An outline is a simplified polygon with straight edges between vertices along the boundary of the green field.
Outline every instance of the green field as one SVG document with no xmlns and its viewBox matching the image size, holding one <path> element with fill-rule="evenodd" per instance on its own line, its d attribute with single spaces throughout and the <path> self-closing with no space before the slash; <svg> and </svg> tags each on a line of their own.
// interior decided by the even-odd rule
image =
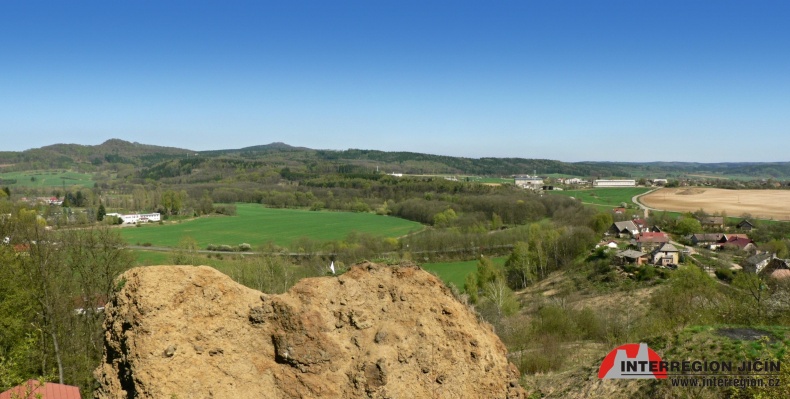
<svg viewBox="0 0 790 399">
<path fill-rule="evenodd" d="M 510 178 L 487 177 L 473 176 L 461 176 L 458 180 L 465 181 L 474 182 L 488 184 L 514 184 L 514 179 Z"/>
<path fill-rule="evenodd" d="M 421 265 L 422 268 L 437 275 L 449 286 L 450 283 L 454 284 L 459 290 L 463 291 L 464 283 L 467 275 L 475 271 L 477 266 L 478 261 L 474 260 L 472 261 L 451 262 L 431 263 L 426 263 Z M 507 257 L 497 257 L 495 258 L 491 258 L 495 265 L 503 268 Z"/>
<path fill-rule="evenodd" d="M 134 250 L 133 252 L 137 260 L 136 265 L 138 266 L 161 265 L 169 263 L 170 254 L 168 252 L 150 251 L 138 250 Z"/>
<path fill-rule="evenodd" d="M 87 174 L 63 170 L 61 171 L 34 171 L 16 172 L 0 173 L 1 186 L 20 187 L 60 187 L 64 186 L 69 187 L 74 186 L 93 187 L 95 183 L 91 174 Z M 8 181 L 16 181 L 13 184 Z"/>
<path fill-rule="evenodd" d="M 617 187 L 615 188 L 599 188 L 576 190 L 550 191 L 546 192 L 556 195 L 562 195 L 576 198 L 584 203 L 609 207 L 618 207 L 622 203 L 633 204 L 632 199 L 633 197 L 647 192 L 651 190 L 650 188 L 638 187 Z"/>
<path fill-rule="evenodd" d="M 190 237 L 196 241 L 199 248 L 205 248 L 208 244 L 236 246 L 241 243 L 247 243 L 256 246 L 271 242 L 279 246 L 287 247 L 292 241 L 304 237 L 319 241 L 342 240 L 351 232 L 366 233 L 381 237 L 398 237 L 423 228 L 421 224 L 397 218 L 364 213 L 357 213 L 279 209 L 272 209 L 256 204 L 237 204 L 237 216 L 214 216 L 173 223 L 143 225 L 142 227 L 129 227 L 121 229 L 121 235 L 131 246 L 140 243 L 150 243 L 154 246 L 176 247 L 184 237 Z"/>
</svg>

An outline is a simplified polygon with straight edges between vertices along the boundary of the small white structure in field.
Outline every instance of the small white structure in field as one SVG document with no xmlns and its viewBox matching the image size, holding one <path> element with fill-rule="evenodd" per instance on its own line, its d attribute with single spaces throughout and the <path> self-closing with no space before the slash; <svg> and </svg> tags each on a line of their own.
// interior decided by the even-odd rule
<svg viewBox="0 0 790 399">
<path fill-rule="evenodd" d="M 330 269 L 333 275 L 335 274 L 334 262 L 332 261 L 330 265 Z"/>
</svg>

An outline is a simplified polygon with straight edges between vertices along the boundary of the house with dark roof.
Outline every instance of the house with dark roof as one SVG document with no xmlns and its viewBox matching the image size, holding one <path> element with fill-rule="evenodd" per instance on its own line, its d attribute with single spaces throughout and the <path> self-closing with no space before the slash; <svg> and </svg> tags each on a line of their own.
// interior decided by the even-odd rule
<svg viewBox="0 0 790 399">
<path fill-rule="evenodd" d="M 609 233 L 617 236 L 618 237 L 625 237 L 627 236 L 634 237 L 639 234 L 639 230 L 635 224 L 631 221 L 624 221 L 620 222 L 614 222 L 610 227 L 608 231 Z"/>
<path fill-rule="evenodd" d="M 0 399 L 81 399 L 81 395 L 78 387 L 48 382 L 42 382 L 35 380 L 29 380 L 22 384 L 4 392 L 0 393 Z"/>
<path fill-rule="evenodd" d="M 759 274 L 770 262 L 774 258 L 774 254 L 766 253 L 756 254 L 747 258 L 741 262 L 742 270 L 752 273 Z"/>
<path fill-rule="evenodd" d="M 740 221 L 736 226 L 739 230 L 750 231 L 754 229 L 755 225 L 745 218 L 744 220 Z"/>
<path fill-rule="evenodd" d="M 726 236 L 722 233 L 705 233 L 703 234 L 693 234 L 691 238 L 692 243 L 697 246 L 708 246 L 720 243 L 722 239 L 726 242 Z"/>
<path fill-rule="evenodd" d="M 666 266 L 671 265 L 677 265 L 679 262 L 679 251 L 676 247 L 669 243 L 666 243 L 652 252 L 651 254 L 652 258 L 652 263 L 658 265 Z"/>
</svg>

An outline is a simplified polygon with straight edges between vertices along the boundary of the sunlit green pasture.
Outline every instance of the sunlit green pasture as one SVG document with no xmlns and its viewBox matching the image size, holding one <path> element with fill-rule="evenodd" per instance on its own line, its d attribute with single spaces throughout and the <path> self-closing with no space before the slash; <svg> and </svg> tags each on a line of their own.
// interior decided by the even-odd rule
<svg viewBox="0 0 790 399">
<path fill-rule="evenodd" d="M 556 195 L 561 195 L 573 197 L 584 203 L 614 207 L 618 207 L 621 203 L 632 204 L 632 198 L 637 195 L 643 194 L 650 190 L 650 188 L 638 187 L 614 187 L 612 188 L 597 188 L 576 190 L 548 191 L 546 192 Z"/>
<path fill-rule="evenodd" d="M 93 187 L 95 183 L 93 179 L 92 175 L 70 171 L 60 170 L 44 171 L 34 171 L 14 172 L 0 173 L 0 178 L 3 186 L 34 187 L 60 187 L 64 186 L 69 187 L 74 186 Z"/>
<path fill-rule="evenodd" d="M 237 216 L 211 216 L 173 223 L 157 224 L 147 224 L 140 227 L 129 227 L 121 229 L 121 235 L 131 245 L 149 243 L 154 246 L 169 247 L 177 247 L 186 236 L 195 240 L 199 248 L 206 248 L 208 244 L 237 246 L 243 242 L 255 246 L 270 243 L 286 247 L 294 240 L 305 237 L 318 241 L 342 240 L 352 232 L 365 233 L 381 237 L 398 237 L 423 228 L 421 224 L 403 219 L 366 213 L 358 213 L 280 209 L 272 209 L 256 204 L 237 204 Z"/>
<path fill-rule="evenodd" d="M 464 283 L 467 275 L 476 271 L 478 260 L 470 261 L 445 262 L 435 263 L 425 263 L 421 265 L 422 268 L 437 275 L 449 286 L 450 283 L 454 284 L 459 290 L 463 291 Z M 491 258 L 495 265 L 503 268 L 507 257 L 497 257 Z"/>
</svg>

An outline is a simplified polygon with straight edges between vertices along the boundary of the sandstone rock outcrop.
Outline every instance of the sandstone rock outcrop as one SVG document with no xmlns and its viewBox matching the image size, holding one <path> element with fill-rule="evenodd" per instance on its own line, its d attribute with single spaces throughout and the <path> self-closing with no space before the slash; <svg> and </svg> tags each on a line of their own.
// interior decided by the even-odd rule
<svg viewBox="0 0 790 399">
<path fill-rule="evenodd" d="M 104 363 L 94 372 L 100 383 L 96 396 L 101 399 L 162 398 L 518 398 L 526 397 L 518 382 L 518 371 L 506 360 L 506 350 L 489 325 L 481 321 L 461 303 L 456 300 L 436 277 L 416 267 L 390 267 L 367 263 L 355 266 L 344 275 L 304 279 L 284 295 L 267 295 L 240 285 L 216 270 L 203 266 L 164 266 L 136 268 L 126 272 L 120 281 L 124 284 L 107 307 Z"/>
</svg>

